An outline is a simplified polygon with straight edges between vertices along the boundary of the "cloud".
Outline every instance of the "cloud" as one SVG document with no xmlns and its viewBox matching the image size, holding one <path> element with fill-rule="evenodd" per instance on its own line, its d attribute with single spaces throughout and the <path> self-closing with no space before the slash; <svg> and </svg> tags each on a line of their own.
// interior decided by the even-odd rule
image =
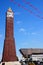
<svg viewBox="0 0 43 65">
<path fill-rule="evenodd" d="M 21 32 L 25 35 L 28 35 L 27 31 L 25 30 L 27 29 L 21 28 L 20 27 L 19 32 Z"/>
<path fill-rule="evenodd" d="M 35 32 L 30 33 L 33 35 L 34 35 L 38 34 Z"/>
<path fill-rule="evenodd" d="M 21 21 L 17 21 L 17 24 L 21 24 Z"/>
<path fill-rule="evenodd" d="M 14 15 L 20 15 L 20 12 L 15 12 Z"/>
<path fill-rule="evenodd" d="M 39 33 L 33 32 L 29 32 L 25 29 L 24 28 L 20 28 L 19 31 L 19 32 L 23 32 L 23 34 L 28 35 L 37 35 Z"/>
<path fill-rule="evenodd" d="M 38 33 L 34 32 L 27 32 L 27 35 L 36 35 Z"/>
<path fill-rule="evenodd" d="M 2 34 L 0 34 L 0 39 L 2 36 Z"/>
<path fill-rule="evenodd" d="M 23 48 L 25 46 L 26 48 L 29 44 L 29 43 L 25 41 L 26 42 L 21 42 L 20 46 L 21 45 Z"/>
<path fill-rule="evenodd" d="M 24 32 L 27 31 L 23 28 L 20 28 L 19 30 L 20 32 Z"/>
<path fill-rule="evenodd" d="M 37 33 L 35 32 L 25 32 L 27 36 L 28 35 L 37 35 Z"/>
</svg>

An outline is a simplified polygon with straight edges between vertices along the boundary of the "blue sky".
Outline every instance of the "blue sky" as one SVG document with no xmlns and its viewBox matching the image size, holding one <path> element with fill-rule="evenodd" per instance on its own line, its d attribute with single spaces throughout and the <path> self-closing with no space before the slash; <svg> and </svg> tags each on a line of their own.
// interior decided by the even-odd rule
<svg viewBox="0 0 43 65">
<path fill-rule="evenodd" d="M 11 7 L 14 13 L 14 37 L 15 37 L 15 43 L 16 43 L 16 52 L 17 52 L 17 55 L 19 57 L 20 56 L 19 50 L 20 48 L 43 48 L 43 0 L 26 0 L 26 2 L 30 2 L 34 7 L 38 8 L 38 10 L 36 10 L 30 6 L 29 4 L 27 4 L 21 0 L 15 0 L 11 2 L 11 0 L 5 0 L 4 1 L 2 0 L 0 1 L 0 60 L 2 56 L 3 44 L 4 44 L 4 39 L 5 39 L 5 22 L 6 22 L 6 13 L 9 7 Z M 33 12 L 32 14 L 28 10 L 29 10 Z M 20 6 L 18 6 L 18 3 L 20 4 Z M 39 15 L 40 17 L 36 16 Z M 16 2 L 16 4 L 13 3 Z M 34 13 L 36 14 L 34 15 Z M 27 10 L 27 9 L 29 9 Z M 40 12 L 42 12 L 40 13 Z M 23 6 L 23 7 L 22 7 Z"/>
</svg>

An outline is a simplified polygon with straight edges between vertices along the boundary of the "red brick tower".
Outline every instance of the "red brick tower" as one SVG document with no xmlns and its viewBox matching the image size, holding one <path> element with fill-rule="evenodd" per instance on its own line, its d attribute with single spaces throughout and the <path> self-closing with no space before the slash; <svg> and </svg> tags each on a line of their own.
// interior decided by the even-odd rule
<svg viewBox="0 0 43 65">
<path fill-rule="evenodd" d="M 3 51 L 2 62 L 17 61 L 16 53 L 15 44 L 14 34 L 13 27 L 13 22 L 14 24 L 13 20 L 14 18 L 13 13 L 11 9 L 12 8 L 9 8 L 6 15 L 6 27 L 5 36 L 4 47 Z"/>
</svg>

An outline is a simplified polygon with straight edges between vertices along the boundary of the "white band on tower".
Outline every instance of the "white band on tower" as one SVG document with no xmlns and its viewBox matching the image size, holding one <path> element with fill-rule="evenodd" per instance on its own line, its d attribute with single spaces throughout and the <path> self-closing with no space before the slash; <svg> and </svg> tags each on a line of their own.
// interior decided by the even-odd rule
<svg viewBox="0 0 43 65">
<path fill-rule="evenodd" d="M 7 12 L 7 17 L 13 17 L 13 13 L 11 8 L 9 8 Z"/>
</svg>

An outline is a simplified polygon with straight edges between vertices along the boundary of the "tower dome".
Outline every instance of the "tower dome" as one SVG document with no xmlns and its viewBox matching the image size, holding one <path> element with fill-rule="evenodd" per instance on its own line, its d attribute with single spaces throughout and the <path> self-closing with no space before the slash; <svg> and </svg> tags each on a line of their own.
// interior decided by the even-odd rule
<svg viewBox="0 0 43 65">
<path fill-rule="evenodd" d="M 10 8 L 9 7 L 8 12 L 12 12 L 12 9 Z"/>
</svg>

